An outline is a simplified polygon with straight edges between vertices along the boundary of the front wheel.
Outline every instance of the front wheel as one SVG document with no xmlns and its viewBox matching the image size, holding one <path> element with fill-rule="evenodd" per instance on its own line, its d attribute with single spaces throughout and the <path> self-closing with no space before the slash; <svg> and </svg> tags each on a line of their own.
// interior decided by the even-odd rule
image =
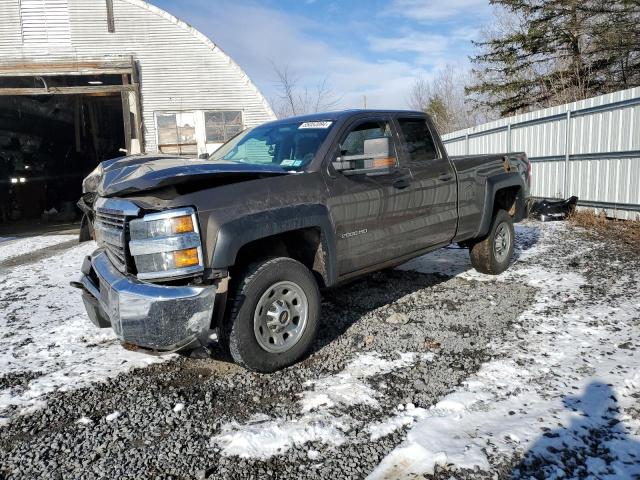
<svg viewBox="0 0 640 480">
<path fill-rule="evenodd" d="M 495 215 L 488 235 L 482 240 L 470 246 L 470 257 L 473 267 L 478 271 L 482 273 L 496 275 L 502 273 L 508 268 L 514 249 L 515 235 L 512 218 L 505 210 L 498 210 Z"/>
<path fill-rule="evenodd" d="M 320 306 L 320 295 L 314 275 L 304 265 L 290 258 L 280 257 L 259 262 L 249 267 L 243 276 L 233 281 L 232 294 L 227 315 L 221 330 L 221 338 L 235 362 L 251 370 L 268 373 L 289 366 L 301 359 L 309 349 L 316 336 Z"/>
</svg>

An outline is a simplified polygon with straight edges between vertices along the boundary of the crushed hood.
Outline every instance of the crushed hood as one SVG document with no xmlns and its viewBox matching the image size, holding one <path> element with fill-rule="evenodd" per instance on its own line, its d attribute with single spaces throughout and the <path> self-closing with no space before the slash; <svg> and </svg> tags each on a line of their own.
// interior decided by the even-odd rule
<svg viewBox="0 0 640 480">
<path fill-rule="evenodd" d="M 261 177 L 290 174 L 278 165 L 253 165 L 222 161 L 205 160 L 166 155 L 135 155 L 106 161 L 101 164 L 102 169 L 95 174 L 99 176 L 95 180 L 97 194 L 107 197 L 151 190 L 171 185 L 176 185 L 194 180 L 205 180 L 210 177 L 223 181 L 225 176 L 236 181 L 246 176 L 247 180 Z"/>
</svg>

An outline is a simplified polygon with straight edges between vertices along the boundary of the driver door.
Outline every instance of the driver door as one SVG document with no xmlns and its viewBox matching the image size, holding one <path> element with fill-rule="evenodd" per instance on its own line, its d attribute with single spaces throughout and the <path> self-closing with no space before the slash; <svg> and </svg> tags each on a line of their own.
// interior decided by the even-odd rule
<svg viewBox="0 0 640 480">
<path fill-rule="evenodd" d="M 388 139 L 388 158 L 383 161 L 390 166 L 386 171 L 373 171 L 354 174 L 343 171 L 336 171 L 333 166 L 329 165 L 327 185 L 329 192 L 329 207 L 336 229 L 339 275 L 346 275 L 386 261 L 407 249 L 400 232 L 403 219 L 402 211 L 411 203 L 410 189 L 412 181 L 409 169 L 400 164 L 398 153 L 398 137 L 389 118 L 383 116 L 363 118 L 352 123 L 341 136 L 331 161 L 342 160 L 351 160 L 362 165 L 377 163 L 368 159 L 370 151 Z"/>
</svg>

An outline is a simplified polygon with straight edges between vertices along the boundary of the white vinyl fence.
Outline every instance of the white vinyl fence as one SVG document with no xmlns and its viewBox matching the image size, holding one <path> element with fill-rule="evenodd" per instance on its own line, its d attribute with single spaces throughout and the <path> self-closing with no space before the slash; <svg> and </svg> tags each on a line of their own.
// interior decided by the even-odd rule
<svg viewBox="0 0 640 480">
<path fill-rule="evenodd" d="M 640 88 L 633 88 L 572 103 L 506 118 L 445 135 L 443 139 L 450 156 L 525 151 L 532 162 L 533 178 L 531 195 L 535 197 L 554 198 L 567 198 L 576 194 L 580 199 L 579 205 L 605 211 L 608 216 L 626 219 L 640 219 Z"/>
</svg>

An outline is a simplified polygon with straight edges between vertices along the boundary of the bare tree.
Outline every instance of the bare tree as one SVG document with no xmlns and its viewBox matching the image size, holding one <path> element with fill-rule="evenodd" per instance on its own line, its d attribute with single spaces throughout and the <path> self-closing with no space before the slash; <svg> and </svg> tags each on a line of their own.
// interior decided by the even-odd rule
<svg viewBox="0 0 640 480">
<path fill-rule="evenodd" d="M 464 67 L 449 65 L 436 73 L 432 79 L 428 80 L 423 77 L 418 77 L 410 89 L 407 99 L 410 108 L 423 111 L 431 115 L 440 133 L 447 133 L 479 124 L 491 118 L 488 112 L 476 109 L 469 103 L 465 93 L 465 87 L 470 84 L 471 80 L 470 72 L 460 73 Z"/>
<path fill-rule="evenodd" d="M 279 65 L 272 61 L 271 63 L 276 77 L 275 82 L 277 89 L 277 98 L 272 102 L 274 110 L 278 118 L 283 118 L 328 110 L 335 107 L 340 101 L 342 97 L 337 97 L 333 91 L 328 76 L 323 77 L 312 89 L 307 86 L 303 86 L 300 77 L 287 65 Z"/>
</svg>

